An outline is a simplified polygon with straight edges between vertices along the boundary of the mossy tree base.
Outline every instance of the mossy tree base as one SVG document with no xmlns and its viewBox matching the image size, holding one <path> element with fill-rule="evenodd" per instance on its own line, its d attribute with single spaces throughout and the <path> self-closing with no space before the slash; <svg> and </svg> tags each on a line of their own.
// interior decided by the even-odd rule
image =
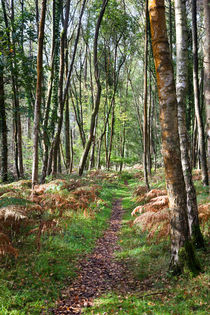
<svg viewBox="0 0 210 315">
<path fill-rule="evenodd" d="M 201 234 L 200 226 L 198 225 L 194 226 L 193 225 L 192 237 L 192 241 L 195 248 L 200 249 L 205 249 L 205 245 L 202 233 Z"/>
<path fill-rule="evenodd" d="M 184 246 L 179 249 L 178 257 L 179 257 L 178 261 L 171 261 L 170 266 L 170 270 L 174 276 L 182 273 L 189 273 L 193 275 L 193 276 L 198 274 L 201 270 L 201 266 L 195 251 L 193 244 L 191 240 L 189 242 L 189 240 L 185 242 Z"/>
</svg>

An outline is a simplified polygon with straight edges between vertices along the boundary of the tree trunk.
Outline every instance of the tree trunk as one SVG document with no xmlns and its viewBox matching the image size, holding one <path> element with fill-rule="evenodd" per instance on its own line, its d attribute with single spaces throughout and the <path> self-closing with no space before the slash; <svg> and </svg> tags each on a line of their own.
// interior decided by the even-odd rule
<svg viewBox="0 0 210 315">
<path fill-rule="evenodd" d="M 66 166 L 68 172 L 70 167 L 71 162 L 70 149 L 70 135 L 69 112 L 69 104 L 68 97 L 67 97 L 65 113 L 65 150 Z"/>
<path fill-rule="evenodd" d="M 194 95 L 194 99 L 195 111 L 198 129 L 198 143 L 200 155 L 200 159 L 202 175 L 202 181 L 204 186 L 208 186 L 208 172 L 206 156 L 205 142 L 204 129 L 203 121 L 201 113 L 200 103 L 199 96 L 199 92 L 198 71 L 198 54 L 197 33 L 197 16 L 196 18 L 197 11 L 196 0 L 192 0 L 192 28 L 193 50 L 193 75 Z"/>
<path fill-rule="evenodd" d="M 185 4 L 185 0 L 176 0 L 175 7 L 176 29 L 176 49 L 177 63 L 176 80 L 176 88 L 178 108 L 178 125 L 180 141 L 181 157 L 182 166 L 186 189 L 187 197 L 187 206 L 188 216 L 189 230 L 193 240 L 196 247 L 203 247 L 204 243 L 199 224 L 197 203 L 196 194 L 192 179 L 192 174 L 190 160 L 188 152 L 189 152 L 189 146 L 185 115 L 186 117 L 186 102 L 188 79 L 188 51 L 187 30 L 186 9 Z"/>
<path fill-rule="evenodd" d="M 147 106 L 147 100 L 148 96 L 147 89 L 147 74 L 148 56 L 147 58 L 148 52 L 148 0 L 146 0 L 145 3 L 145 39 L 144 58 L 144 128 L 143 133 L 144 147 L 143 160 L 144 176 L 144 180 L 147 187 L 148 192 L 150 189 L 148 178 L 147 162 L 148 150 L 148 132 Z"/>
<path fill-rule="evenodd" d="M 207 132 L 208 160 L 208 170 L 210 170 L 210 5 L 209 0 L 203 0 L 204 8 L 204 24 L 205 30 L 204 51 L 204 96 L 206 112 L 206 117 Z"/>
<path fill-rule="evenodd" d="M 154 59 L 156 71 L 160 106 L 160 115 L 162 138 L 162 152 L 164 161 L 166 182 L 169 199 L 169 204 L 171 220 L 171 255 L 170 268 L 175 274 L 183 271 L 185 265 L 192 271 L 196 271 L 200 270 L 200 266 L 196 259 L 194 250 L 189 238 L 189 231 L 186 207 L 186 198 L 185 185 L 182 171 L 181 156 L 179 145 L 176 92 L 174 78 L 172 63 L 167 35 L 166 25 L 164 0 L 149 0 L 150 23 L 151 29 L 151 35 Z"/>
<path fill-rule="evenodd" d="M 103 18 L 108 1 L 109 0 L 103 0 L 102 6 L 98 19 L 96 27 L 94 43 L 94 70 L 95 79 L 97 87 L 97 91 L 95 99 L 94 109 L 91 116 L 90 128 L 88 141 L 87 142 L 79 164 L 79 175 L 82 176 L 87 159 L 88 155 L 93 139 L 96 117 L 98 113 L 99 109 L 101 93 L 101 87 L 99 75 L 98 58 L 98 50 L 97 52 L 98 46 L 98 39 L 100 26 Z"/>
<path fill-rule="evenodd" d="M 70 133 L 70 141 L 71 155 L 70 171 L 71 174 L 73 169 L 74 155 L 73 140 L 73 132 L 71 128 Z"/>
<path fill-rule="evenodd" d="M 84 12 L 86 1 L 87 0 L 83 0 L 82 8 L 80 13 L 78 27 L 74 47 L 72 58 L 70 66 L 68 73 L 64 91 L 63 90 L 64 65 L 65 60 L 64 55 L 64 49 L 66 36 L 67 28 L 68 28 L 69 14 L 70 0 L 67 1 L 65 19 L 63 31 L 61 37 L 61 51 L 60 68 L 59 89 L 59 114 L 57 128 L 53 141 L 52 145 L 54 151 L 58 151 L 58 147 L 63 121 L 63 112 L 65 103 L 67 99 L 68 92 L 70 81 L 71 76 L 75 59 L 77 48 L 78 43 L 80 34 L 82 18 Z M 53 166 L 53 174 L 55 174 L 57 170 Z M 56 156 L 56 152 L 55 152 L 54 157 Z M 55 162 L 54 165 L 55 167 Z"/>
<path fill-rule="evenodd" d="M 15 39 L 16 33 L 15 35 L 14 20 L 14 0 L 11 0 L 11 25 L 12 31 L 11 42 L 13 50 L 13 62 L 14 66 L 13 71 L 13 76 L 14 80 L 15 90 L 14 95 L 15 93 L 15 99 L 14 103 L 15 107 L 16 115 L 15 115 L 17 131 L 17 143 L 16 147 L 18 152 L 18 162 L 19 172 L 20 178 L 24 176 L 23 162 L 22 149 L 22 136 L 21 119 L 20 112 L 19 97 L 19 93 L 18 74 L 17 76 L 18 70 L 18 66 L 16 60 L 17 59 L 16 54 L 16 46 Z"/>
<path fill-rule="evenodd" d="M 56 37 L 59 32 L 59 24 L 61 12 L 60 6 L 54 1 L 53 2 L 53 10 L 52 14 L 53 18 L 52 37 L 51 57 L 50 66 L 51 72 L 50 70 L 50 75 L 48 81 L 48 89 L 46 99 L 46 105 L 44 115 L 43 128 L 42 126 L 43 132 L 43 161 L 42 170 L 41 183 L 44 183 L 47 171 L 48 164 L 49 158 L 49 149 L 50 143 L 48 126 L 49 124 L 49 119 L 51 103 L 53 91 L 53 86 L 54 80 L 56 69 L 59 51 L 58 48 L 58 41 Z M 57 92 L 56 95 L 57 97 Z"/>
<path fill-rule="evenodd" d="M 110 170 L 111 157 L 112 149 L 113 139 L 114 135 L 115 119 L 115 103 L 113 103 L 112 112 L 111 124 L 110 137 L 109 147 L 108 152 L 107 167 L 108 171 Z"/>
<path fill-rule="evenodd" d="M 42 9 L 39 28 L 38 48 L 37 63 L 37 77 L 36 94 L 36 98 L 34 112 L 34 127 L 33 148 L 33 156 L 32 177 L 32 188 L 34 188 L 34 185 L 38 183 L 38 151 L 39 131 L 40 109 L 41 105 L 42 89 L 42 81 L 43 73 L 42 75 L 43 67 L 43 56 L 44 34 L 45 23 L 46 7 L 46 1 L 48 0 L 42 0 Z"/>
<path fill-rule="evenodd" d="M 70 149 L 70 132 L 69 109 L 69 94 L 67 94 L 66 102 L 65 106 L 65 149 L 66 165 L 67 171 L 69 171 L 71 162 Z M 66 56 L 66 77 L 68 74 L 68 55 L 67 42 L 65 42 Z"/>
<path fill-rule="evenodd" d="M 62 128 L 63 116 L 64 107 L 65 103 L 63 99 L 63 91 L 64 75 L 65 63 L 66 65 L 65 58 L 66 39 L 69 20 L 70 4 L 70 0 L 67 0 L 66 5 L 65 14 L 65 18 L 63 28 L 61 35 L 60 44 L 60 61 L 59 82 L 59 87 L 58 92 L 59 106 L 58 125 L 55 137 L 53 143 L 53 160 L 52 175 L 55 176 L 57 172 L 57 160 L 59 148 L 59 144 L 61 129 Z"/>
<path fill-rule="evenodd" d="M 0 60 L 0 128 L 2 140 L 2 146 L 1 153 L 2 157 L 1 174 L 1 178 L 2 182 L 3 182 L 7 181 L 8 177 L 8 157 L 7 138 L 7 131 L 6 112 L 5 103 L 4 84 L 4 75 L 3 77 L 4 69 L 4 63 L 3 65 L 4 60 Z"/>
<path fill-rule="evenodd" d="M 121 159 L 120 166 L 120 170 L 119 170 L 121 174 L 123 167 L 123 162 L 124 164 L 123 160 L 125 156 L 125 148 L 126 136 L 126 132 L 125 123 L 124 121 L 123 130 L 122 136 L 121 147 Z"/>
</svg>

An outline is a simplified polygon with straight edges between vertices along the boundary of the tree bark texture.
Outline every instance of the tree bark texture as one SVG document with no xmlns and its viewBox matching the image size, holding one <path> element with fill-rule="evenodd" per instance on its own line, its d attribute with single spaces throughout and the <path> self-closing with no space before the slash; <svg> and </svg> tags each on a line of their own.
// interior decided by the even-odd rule
<svg viewBox="0 0 210 315">
<path fill-rule="evenodd" d="M 193 184 L 191 166 L 189 154 L 189 148 L 188 135 L 186 125 L 186 101 L 188 82 L 188 51 L 187 28 L 186 11 L 185 0 L 176 0 L 175 3 L 176 34 L 176 59 L 177 57 L 176 65 L 177 69 L 176 74 L 176 89 L 178 108 L 178 125 L 180 141 L 181 157 L 182 166 L 186 189 L 187 197 L 187 208 L 188 216 L 189 230 L 194 242 L 197 247 L 203 247 L 204 245 L 203 238 L 200 229 L 199 224 L 197 203 L 196 192 Z"/>
<path fill-rule="evenodd" d="M 164 161 L 166 182 L 169 199 L 169 207 L 171 222 L 171 256 L 170 267 L 173 272 L 181 272 L 185 264 L 192 270 L 196 270 L 200 268 L 200 264 L 196 261 L 193 248 L 189 240 L 189 231 L 186 207 L 186 198 L 185 185 L 182 171 L 181 156 L 179 145 L 176 93 L 172 63 L 167 35 L 166 25 L 164 0 L 149 0 L 149 6 L 151 33 L 154 60 L 155 64 L 160 107 L 160 116 L 162 139 L 162 152 Z"/>
<path fill-rule="evenodd" d="M 37 63 L 37 75 L 36 94 L 36 98 L 34 112 L 34 125 L 33 132 L 34 130 L 33 145 L 33 156 L 32 177 L 32 187 L 33 189 L 34 185 L 38 183 L 38 149 L 39 131 L 40 109 L 41 105 L 42 89 L 42 79 L 43 73 L 42 75 L 43 67 L 43 56 L 44 34 L 45 23 L 46 9 L 46 4 L 47 0 L 42 0 L 42 8 L 40 21 L 39 30 L 38 46 Z"/>
<path fill-rule="evenodd" d="M 208 172 L 206 154 L 205 142 L 204 127 L 201 111 L 200 105 L 199 92 L 198 71 L 198 51 L 197 30 L 197 19 L 196 15 L 197 13 L 197 9 L 196 0 L 192 0 L 192 28 L 193 50 L 193 77 L 194 95 L 194 99 L 195 111 L 198 129 L 198 144 L 200 156 L 201 169 L 202 173 L 202 181 L 204 186 L 208 186 Z"/>
</svg>

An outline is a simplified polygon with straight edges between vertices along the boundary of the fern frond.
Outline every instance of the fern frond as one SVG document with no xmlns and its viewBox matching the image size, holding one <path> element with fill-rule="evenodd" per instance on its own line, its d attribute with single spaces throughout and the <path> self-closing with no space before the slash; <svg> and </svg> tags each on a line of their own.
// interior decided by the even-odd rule
<svg viewBox="0 0 210 315">
<path fill-rule="evenodd" d="M 18 254 L 18 250 L 13 247 L 9 239 L 6 234 L 2 233 L 0 233 L 0 256 L 3 256 L 7 254 L 11 254 L 17 258 Z"/>
<path fill-rule="evenodd" d="M 14 221 L 23 220 L 27 218 L 26 212 L 26 208 L 21 206 L 15 205 L 8 205 L 10 206 L 0 208 L 0 220 L 6 221 L 7 220 L 11 220 L 9 221 L 16 220 Z"/>
</svg>

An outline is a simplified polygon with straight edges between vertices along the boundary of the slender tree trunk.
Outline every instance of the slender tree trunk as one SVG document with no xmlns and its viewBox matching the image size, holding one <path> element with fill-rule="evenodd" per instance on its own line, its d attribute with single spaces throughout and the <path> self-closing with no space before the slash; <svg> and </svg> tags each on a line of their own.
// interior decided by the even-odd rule
<svg viewBox="0 0 210 315">
<path fill-rule="evenodd" d="M 170 38 L 169 42 L 170 46 L 171 57 L 173 57 L 173 34 L 172 19 L 172 0 L 169 0 L 169 40 Z"/>
<path fill-rule="evenodd" d="M 71 162 L 70 149 L 70 129 L 69 112 L 69 94 L 67 94 L 66 102 L 65 106 L 65 149 L 66 165 L 67 171 L 69 171 Z M 67 42 L 65 43 L 66 55 L 66 77 L 68 74 L 68 55 Z"/>
<path fill-rule="evenodd" d="M 151 176 L 152 160 L 151 155 L 152 151 L 151 153 L 152 133 L 151 127 L 152 123 L 152 88 L 151 83 L 152 85 L 151 78 L 151 72 L 150 70 L 149 91 L 149 101 L 148 118 L 148 148 L 147 161 L 147 165 L 148 175 Z"/>
<path fill-rule="evenodd" d="M 11 40 L 12 38 L 13 56 L 14 70 L 13 74 L 14 78 L 14 82 L 16 89 L 16 101 L 14 102 L 15 106 L 17 123 L 16 125 L 17 127 L 17 144 L 18 156 L 19 170 L 20 178 L 24 176 L 23 160 L 22 151 L 22 136 L 21 119 L 20 112 L 19 97 L 19 93 L 18 74 L 17 76 L 18 70 L 18 66 L 16 60 L 16 53 L 15 36 L 14 17 L 14 0 L 11 0 L 11 21 L 12 33 Z"/>
<path fill-rule="evenodd" d="M 4 75 L 3 77 L 4 69 L 3 60 L 0 60 L 0 128 L 2 140 L 2 144 L 1 153 L 2 157 L 1 174 L 1 178 L 2 182 L 3 182 L 7 181 L 8 177 L 8 160 L 7 133 L 6 111 L 5 104 L 4 84 Z"/>
<path fill-rule="evenodd" d="M 90 148 L 92 143 L 94 130 L 95 126 L 96 117 L 98 113 L 99 109 L 101 93 L 101 87 L 99 75 L 98 58 L 98 39 L 100 26 L 103 18 L 108 1 L 109 0 L 103 0 L 102 6 L 98 19 L 96 27 L 94 43 L 94 70 L 95 79 L 97 87 L 97 91 L 95 99 L 94 109 L 91 116 L 90 128 L 89 137 L 80 161 L 79 168 L 79 175 L 81 176 L 83 173 L 84 169 L 87 159 Z"/>
<path fill-rule="evenodd" d="M 189 267 L 190 270 L 195 271 L 200 270 L 200 266 L 196 259 L 194 250 L 189 238 L 189 231 L 186 207 L 186 198 L 185 185 L 182 171 L 181 156 L 179 145 L 176 91 L 171 56 L 167 36 L 165 16 L 165 11 L 164 0 L 149 0 L 150 22 L 153 53 L 156 71 L 160 106 L 160 117 L 162 133 L 162 152 L 164 160 L 166 181 L 169 200 L 169 204 L 171 219 L 171 257 L 170 268 L 175 273 L 183 271 L 184 265 Z"/>
<path fill-rule="evenodd" d="M 54 140 L 53 145 L 53 160 L 52 175 L 55 176 L 57 172 L 57 160 L 59 148 L 60 135 L 62 126 L 64 105 L 65 105 L 63 98 L 63 91 L 64 75 L 65 63 L 66 65 L 65 59 L 65 55 L 66 39 L 69 20 L 70 4 L 70 0 L 67 0 L 66 4 L 65 17 L 63 28 L 61 35 L 60 44 L 60 61 L 59 82 L 59 89 L 58 93 L 59 105 L 58 126 Z"/>
<path fill-rule="evenodd" d="M 122 159 L 120 163 L 120 173 L 122 172 L 123 166 L 123 160 L 125 156 L 125 148 L 126 136 L 126 132 L 125 123 L 124 121 L 123 130 L 122 136 L 121 149 L 121 159 Z"/>
<path fill-rule="evenodd" d="M 209 0 L 203 0 L 204 8 L 204 24 L 205 30 L 204 51 L 204 96 L 206 112 L 207 141 L 208 151 L 208 170 L 210 170 L 210 5 Z"/>
<path fill-rule="evenodd" d="M 147 190 L 151 190 L 150 189 L 148 178 L 147 162 L 148 150 L 148 131 L 147 106 L 147 100 L 148 96 L 147 89 L 147 74 L 148 56 L 147 58 L 148 52 L 148 0 L 146 0 L 145 3 L 145 39 L 144 58 L 144 130 L 143 134 L 144 146 L 143 163 L 144 173 L 144 180 L 147 187 Z"/>
<path fill-rule="evenodd" d="M 70 141 L 71 155 L 70 171 L 71 174 L 73 169 L 74 155 L 73 140 L 73 132 L 71 128 L 70 133 Z"/>
<path fill-rule="evenodd" d="M 68 97 L 67 97 L 65 113 L 65 151 L 66 165 L 67 171 L 69 171 L 71 162 L 70 149 L 70 132 L 69 115 L 69 104 Z"/>
<path fill-rule="evenodd" d="M 37 76 L 36 95 L 36 99 L 34 111 L 34 124 L 33 151 L 33 156 L 32 177 L 32 188 L 34 188 L 34 185 L 38 183 L 38 160 L 39 162 L 38 153 L 39 129 L 40 112 L 41 102 L 42 93 L 43 61 L 43 56 L 44 34 L 45 23 L 46 9 L 46 4 L 47 0 L 42 0 L 42 9 L 39 28 L 38 48 L 37 63 Z"/>
<path fill-rule="evenodd" d="M 54 157 L 56 157 L 56 151 L 58 150 L 58 146 L 62 127 L 63 121 L 63 112 L 65 103 L 67 98 L 70 81 L 71 76 L 75 59 L 77 49 L 77 45 L 78 45 L 81 27 L 82 17 L 84 12 L 86 1 L 87 0 L 83 0 L 81 12 L 79 18 L 77 33 L 75 41 L 73 53 L 71 62 L 67 77 L 65 87 L 63 92 L 64 63 L 65 61 L 64 54 L 64 47 L 67 29 L 68 28 L 69 12 L 70 0 L 68 0 L 66 8 L 66 12 L 63 32 L 61 38 L 61 48 L 60 69 L 59 90 L 59 115 L 57 128 L 53 141 L 53 145 L 52 143 L 54 153 Z M 55 176 L 57 169 L 56 171 L 56 166 L 54 162 L 52 172 Z"/>
<path fill-rule="evenodd" d="M 192 27 L 193 49 L 193 77 L 194 93 L 194 97 L 195 111 L 198 129 L 198 143 L 200 155 L 200 159 L 202 175 L 202 181 L 204 186 L 208 186 L 208 172 L 206 156 L 205 142 L 204 129 L 203 121 L 201 113 L 200 103 L 199 96 L 198 70 L 198 53 L 197 32 L 197 16 L 196 18 L 197 11 L 196 0 L 192 0 Z"/>
<path fill-rule="evenodd" d="M 98 147 L 97 162 L 97 169 L 99 170 L 101 167 L 101 160 L 100 162 L 101 158 L 101 150 L 102 146 L 103 136 L 101 136 L 98 141 Z"/>
<path fill-rule="evenodd" d="M 187 201 L 188 219 L 190 235 L 192 236 L 194 243 L 197 247 L 203 247 L 204 243 L 202 235 L 200 229 L 199 224 L 197 203 L 196 194 L 192 179 L 192 174 L 189 154 L 188 133 L 187 135 L 186 120 L 185 118 L 186 114 L 186 102 L 188 79 L 188 51 L 187 30 L 186 9 L 185 4 L 185 0 L 176 0 L 175 6 L 176 28 L 176 53 L 177 59 L 176 84 L 176 88 L 178 108 L 178 123 L 180 142 L 181 154 L 181 158 L 182 166 L 186 189 L 187 197 Z"/>
<path fill-rule="evenodd" d="M 94 169 L 95 163 L 95 154 L 96 140 L 96 136 L 97 124 L 98 120 L 98 116 L 97 114 L 96 121 L 94 131 L 93 137 L 93 141 L 91 149 L 90 159 L 89 164 L 89 169 L 90 171 L 93 167 Z"/>
<path fill-rule="evenodd" d="M 50 75 L 48 81 L 48 88 L 46 100 L 46 105 L 44 115 L 43 128 L 43 161 L 42 170 L 41 183 L 44 183 L 47 171 L 49 158 L 49 147 L 50 145 L 49 132 L 48 128 L 50 111 L 52 97 L 53 91 L 53 86 L 56 69 L 55 68 L 57 64 L 58 54 L 58 41 L 56 37 L 59 32 L 59 24 L 61 12 L 60 6 L 56 3 L 58 2 L 53 1 L 53 7 L 52 14 L 53 18 L 52 37 L 51 58 L 50 64 L 51 72 L 50 70 Z"/>
<path fill-rule="evenodd" d="M 107 169 L 110 170 L 111 157 L 112 149 L 113 140 L 114 134 L 115 118 L 115 104 L 113 104 L 112 111 L 111 125 L 110 136 L 109 148 L 108 153 L 107 165 Z"/>
<path fill-rule="evenodd" d="M 19 137 L 18 133 L 19 123 L 18 125 L 19 105 L 19 100 L 17 90 L 17 86 L 16 84 L 17 82 L 15 74 L 16 69 L 15 66 L 15 58 L 14 51 L 11 38 L 10 37 L 10 27 L 8 21 L 7 13 L 6 11 L 5 0 L 1 0 L 4 18 L 4 20 L 6 28 L 7 40 L 8 46 L 8 50 L 11 54 L 11 58 L 9 58 L 9 63 L 11 74 L 12 85 L 13 99 L 13 104 L 14 114 L 13 123 L 14 141 L 14 145 L 15 165 L 17 176 L 18 180 L 19 179 L 21 174 L 20 173 L 19 166 L 18 162 L 19 162 L 18 141 Z M 12 12 L 11 20 L 14 21 L 14 15 L 13 0 L 11 3 L 12 8 L 11 12 Z"/>
</svg>

